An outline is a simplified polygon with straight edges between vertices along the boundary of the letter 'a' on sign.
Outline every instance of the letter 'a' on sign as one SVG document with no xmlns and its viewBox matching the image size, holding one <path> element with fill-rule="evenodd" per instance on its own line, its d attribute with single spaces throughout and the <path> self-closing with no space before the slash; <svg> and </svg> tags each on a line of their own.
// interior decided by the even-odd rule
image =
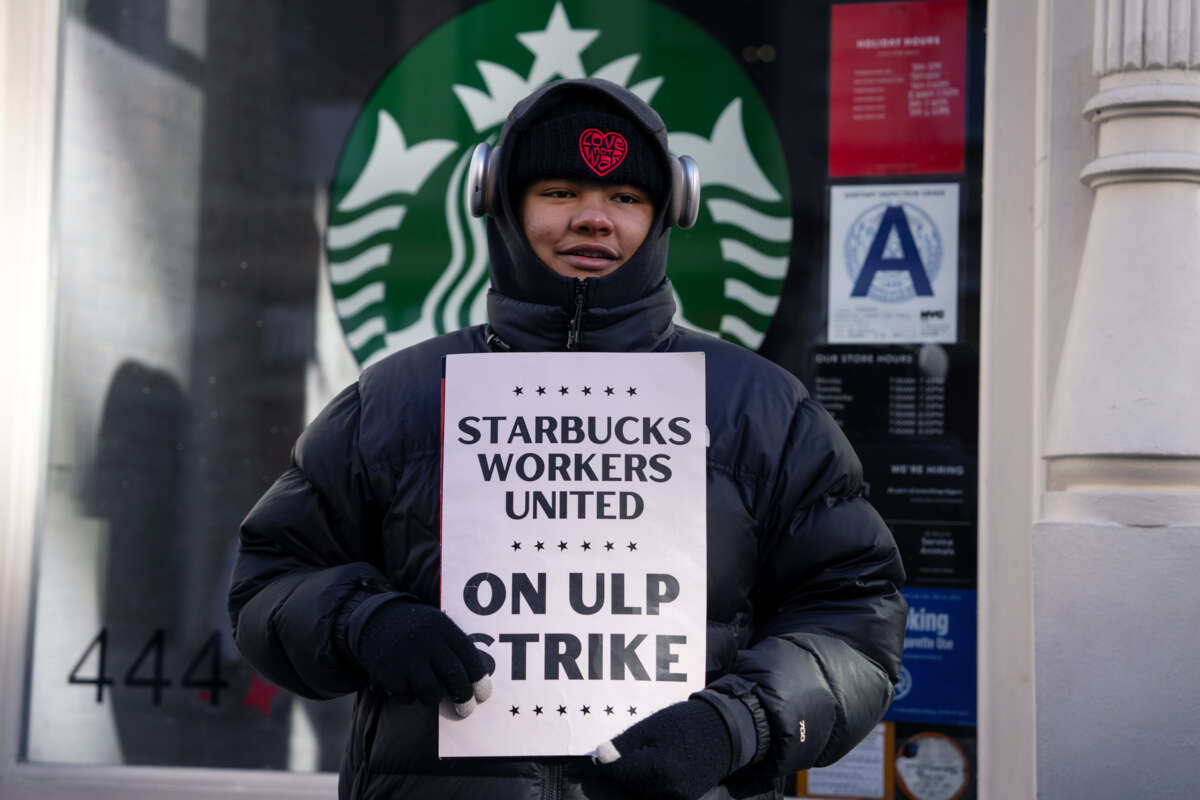
<svg viewBox="0 0 1200 800">
<path fill-rule="evenodd" d="M 491 353 L 447 356 L 444 363 L 441 596 L 442 608 L 496 663 L 492 697 L 463 719 L 447 704 L 439 711 L 439 757 L 507 757 L 584 755 L 640 719 L 704 687 L 707 594 L 705 354 Z"/>
<path fill-rule="evenodd" d="M 876 275 L 880 270 L 902 270 L 908 273 L 914 292 L 917 296 L 932 296 L 933 292 L 921 257 L 912 235 L 904 209 L 900 206 L 889 206 L 885 210 L 877 231 L 872 241 L 866 258 L 851 293 L 852 297 L 866 297 Z M 891 236 L 896 238 L 901 252 L 899 256 L 885 259 L 883 254 Z"/>
</svg>

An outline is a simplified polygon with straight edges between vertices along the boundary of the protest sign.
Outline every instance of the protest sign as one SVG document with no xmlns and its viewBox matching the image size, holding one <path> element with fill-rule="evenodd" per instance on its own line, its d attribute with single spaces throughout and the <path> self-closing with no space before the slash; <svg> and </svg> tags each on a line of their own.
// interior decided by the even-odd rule
<svg viewBox="0 0 1200 800">
<path fill-rule="evenodd" d="M 447 355 L 444 373 L 442 493 L 442 604 L 444 611 L 496 659 L 493 697 L 463 720 L 444 706 L 439 721 L 439 756 L 580 756 L 660 708 L 687 697 L 704 685 L 706 600 L 705 385 L 703 354 L 512 353 Z"/>
</svg>

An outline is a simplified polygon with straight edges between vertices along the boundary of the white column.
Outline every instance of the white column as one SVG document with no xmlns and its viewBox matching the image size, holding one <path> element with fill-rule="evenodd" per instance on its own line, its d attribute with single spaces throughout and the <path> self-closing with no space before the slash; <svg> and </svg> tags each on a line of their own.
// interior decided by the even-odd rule
<svg viewBox="0 0 1200 800">
<path fill-rule="evenodd" d="M 1041 798 L 1112 797 L 1192 798 L 1200 794 L 1200 728 L 1200 698 L 1194 666 L 1200 658 L 1200 381 L 1200 0 L 1095 0 L 1093 62 L 1100 90 L 1082 109 L 1097 127 L 1097 156 L 1080 175 L 1094 193 L 1092 212 L 1054 390 L 1045 448 L 1047 489 L 1034 541 L 1038 793 Z"/>
<path fill-rule="evenodd" d="M 1097 0 L 1093 63 L 1101 88 L 1083 110 L 1098 126 L 1098 157 L 1083 170 L 1082 180 L 1095 191 L 1091 222 L 1058 375 L 1047 446 L 1049 489 L 1072 492 L 1154 486 L 1168 490 L 1171 509 L 1132 507 L 1122 494 L 1082 511 L 1069 498 L 1051 497 L 1047 510 L 1073 518 L 1080 515 L 1137 524 L 1200 519 L 1199 508 L 1179 508 L 1179 490 L 1196 486 L 1200 461 L 1200 424 L 1189 424 L 1200 385 L 1200 322 L 1200 115 L 1200 0 Z"/>
<path fill-rule="evenodd" d="M 0 695 L 0 794 L 4 794 L 8 768 L 18 757 L 22 719 L 22 702 L 36 522 L 44 456 L 51 339 L 51 184 L 54 149 L 59 3 L 33 0 L 3 0 L 0 4 L 0 188 L 0 231 L 6 254 L 0 265 L 0 422 L 0 685 L 7 687 Z"/>
<path fill-rule="evenodd" d="M 988 5 L 983 158 L 979 467 L 978 700 L 978 753 L 976 783 L 980 800 L 1034 798 L 1034 720 L 1031 540 L 1036 485 L 1030 474 L 1039 457 L 1032 434 L 1035 426 L 1031 364 L 1035 361 L 1035 264 L 1038 260 L 1034 234 L 1035 164 L 1039 163 L 1035 134 L 1040 98 L 1038 90 L 1041 39 L 1038 0 L 1002 0 Z"/>
</svg>

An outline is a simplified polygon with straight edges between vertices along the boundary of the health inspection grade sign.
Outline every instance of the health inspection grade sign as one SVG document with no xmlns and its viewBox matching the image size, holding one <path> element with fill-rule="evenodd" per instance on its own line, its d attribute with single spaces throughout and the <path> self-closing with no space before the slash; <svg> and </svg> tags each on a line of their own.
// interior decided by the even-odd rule
<svg viewBox="0 0 1200 800">
<path fill-rule="evenodd" d="M 464 720 L 445 709 L 438 720 L 440 757 L 584 755 L 644 717 L 704 687 L 706 596 L 705 363 L 703 354 L 512 353 L 447 355 L 444 367 L 442 498 L 442 605 L 447 614 L 496 659 L 493 696 Z"/>
</svg>

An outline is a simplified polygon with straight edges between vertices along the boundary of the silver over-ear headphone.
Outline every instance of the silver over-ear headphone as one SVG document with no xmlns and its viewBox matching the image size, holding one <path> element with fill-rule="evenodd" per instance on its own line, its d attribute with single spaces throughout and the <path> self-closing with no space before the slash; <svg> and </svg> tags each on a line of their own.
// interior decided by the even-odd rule
<svg viewBox="0 0 1200 800">
<path fill-rule="evenodd" d="M 481 142 L 475 147 L 468 169 L 468 204 L 470 213 L 475 217 L 481 217 L 486 214 L 495 216 L 497 209 L 497 193 L 496 189 L 499 158 L 499 148 L 494 148 L 487 142 Z"/>
<path fill-rule="evenodd" d="M 672 177 L 672 200 L 667 219 L 668 225 L 675 225 L 683 229 L 690 229 L 698 219 L 700 195 L 700 180 L 698 166 L 692 157 L 685 155 L 677 157 L 671 157 L 670 162 Z"/>
<path fill-rule="evenodd" d="M 468 170 L 468 201 L 470 213 L 477 218 L 486 215 L 495 216 L 498 212 L 497 177 L 500 149 L 482 141 L 475 148 Z M 666 214 L 666 224 L 684 229 L 692 228 L 698 217 L 700 194 L 700 183 L 698 165 L 689 155 L 670 158 L 672 188 L 671 195 L 671 205 Z"/>
</svg>

